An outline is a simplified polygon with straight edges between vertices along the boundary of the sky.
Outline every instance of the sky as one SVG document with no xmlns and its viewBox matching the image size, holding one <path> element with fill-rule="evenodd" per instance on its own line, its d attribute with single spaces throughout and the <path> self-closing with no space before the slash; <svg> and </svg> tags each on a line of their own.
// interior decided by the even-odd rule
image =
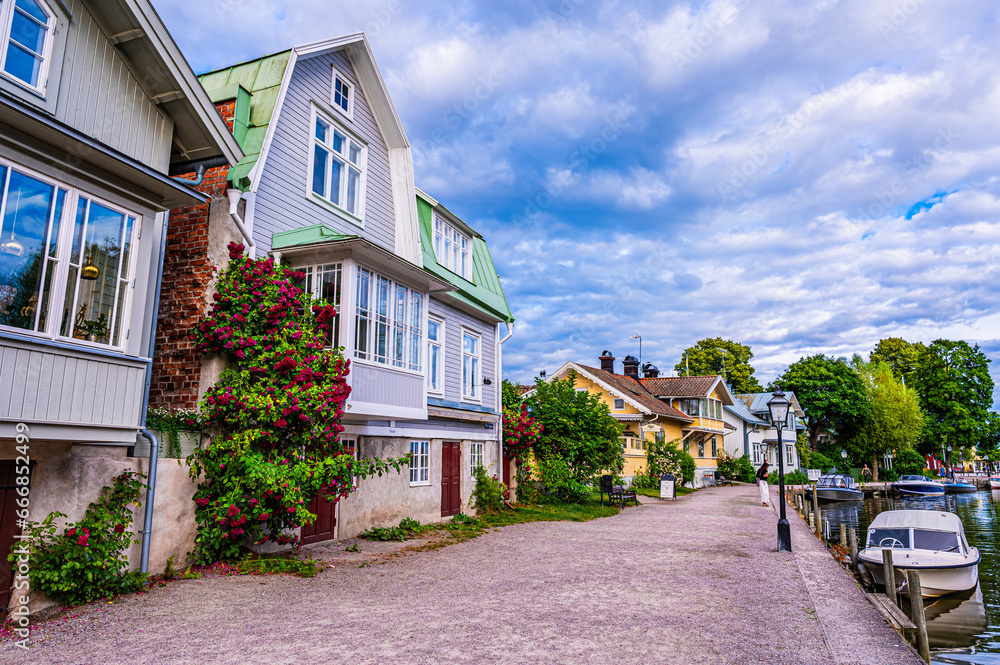
<svg viewBox="0 0 1000 665">
<path fill-rule="evenodd" d="M 621 359 L 642 349 L 642 358 L 670 371 L 685 348 L 702 338 L 720 336 L 751 345 L 758 376 L 765 384 L 802 356 L 820 353 L 837 356 L 866 355 L 881 337 L 962 339 L 979 344 L 991 359 L 993 378 L 1000 379 L 1000 223 L 1000 63 L 997 3 L 986 0 L 800 0 L 677 2 L 574 0 L 482 2 L 279 0 L 152 0 L 196 73 L 299 45 L 364 29 L 413 147 L 416 184 L 485 235 L 516 321 L 514 335 L 504 346 L 504 377 L 525 382 L 570 360 L 594 365 L 605 348 Z"/>
</svg>

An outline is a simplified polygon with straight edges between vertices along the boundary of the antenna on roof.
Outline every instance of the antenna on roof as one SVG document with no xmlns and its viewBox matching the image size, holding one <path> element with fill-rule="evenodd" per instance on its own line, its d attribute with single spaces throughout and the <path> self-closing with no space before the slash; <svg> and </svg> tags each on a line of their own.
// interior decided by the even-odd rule
<svg viewBox="0 0 1000 665">
<path fill-rule="evenodd" d="M 641 335 L 636 335 L 632 336 L 628 339 L 637 339 L 639 342 L 639 362 L 641 366 L 642 358 L 642 339 Z"/>
</svg>

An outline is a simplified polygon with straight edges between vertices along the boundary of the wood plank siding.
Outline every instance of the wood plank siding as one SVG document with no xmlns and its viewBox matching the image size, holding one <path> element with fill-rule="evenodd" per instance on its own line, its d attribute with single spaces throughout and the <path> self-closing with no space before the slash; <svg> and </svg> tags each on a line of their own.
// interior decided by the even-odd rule
<svg viewBox="0 0 1000 665">
<path fill-rule="evenodd" d="M 415 409 L 424 408 L 423 376 L 394 370 L 390 368 L 378 367 L 353 361 L 351 365 L 351 401 Z"/>
<path fill-rule="evenodd" d="M 331 54 L 298 60 L 291 77 L 285 99 L 278 118 L 257 193 L 253 233 L 260 252 L 270 251 L 272 234 L 318 223 L 323 223 L 343 233 L 359 235 L 393 252 L 395 245 L 395 215 L 392 194 L 388 149 L 351 65 L 340 51 Z M 307 197 L 309 154 L 311 147 L 311 104 L 314 100 L 321 108 L 331 109 L 332 70 L 333 66 L 356 87 L 352 122 L 341 114 L 331 111 L 330 116 L 356 134 L 367 144 L 364 229 L 346 221 L 323 204 Z"/>
<path fill-rule="evenodd" d="M 430 299 L 429 315 L 445 321 L 444 368 L 444 400 L 451 402 L 462 402 L 462 327 L 480 335 L 482 344 L 481 367 L 482 378 L 491 379 L 492 385 L 481 385 L 482 398 L 481 402 L 474 402 L 492 410 L 496 409 L 496 391 L 501 383 L 496 368 L 496 327 L 491 323 L 482 321 L 435 298 Z M 441 397 L 432 393 L 431 397 Z"/>
</svg>

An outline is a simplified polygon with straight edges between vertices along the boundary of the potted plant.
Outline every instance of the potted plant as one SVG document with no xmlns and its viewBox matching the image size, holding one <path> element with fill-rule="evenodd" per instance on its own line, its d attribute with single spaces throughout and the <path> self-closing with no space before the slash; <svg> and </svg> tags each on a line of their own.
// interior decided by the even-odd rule
<svg viewBox="0 0 1000 665">
<path fill-rule="evenodd" d="M 94 342 L 103 341 L 106 337 L 108 333 L 107 316 L 102 313 L 96 319 L 82 322 L 79 327 L 84 331 L 86 341 Z"/>
</svg>

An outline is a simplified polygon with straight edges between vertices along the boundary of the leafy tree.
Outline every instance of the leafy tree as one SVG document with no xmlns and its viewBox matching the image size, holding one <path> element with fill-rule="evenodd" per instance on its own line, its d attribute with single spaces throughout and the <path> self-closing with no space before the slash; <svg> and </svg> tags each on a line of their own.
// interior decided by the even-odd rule
<svg viewBox="0 0 1000 665">
<path fill-rule="evenodd" d="M 979 441 L 989 417 L 994 385 L 988 369 L 989 360 L 977 345 L 971 347 L 967 342 L 938 339 L 923 349 L 920 354 L 915 379 L 927 420 L 921 452 L 936 452 L 950 443 L 956 452 L 975 446 Z"/>
<path fill-rule="evenodd" d="M 993 463 L 1000 461 L 1000 414 L 991 411 L 987 417 L 985 424 L 980 433 L 980 439 L 977 448 L 978 453 L 988 462 Z"/>
<path fill-rule="evenodd" d="M 905 381 L 911 380 L 917 368 L 920 352 L 925 348 L 921 342 L 912 343 L 900 338 L 885 338 L 878 342 L 870 355 L 870 363 L 883 362 L 889 365 L 894 376 Z"/>
<path fill-rule="evenodd" d="M 528 412 L 543 429 L 533 444 L 536 456 L 547 459 L 558 458 L 565 460 L 572 478 L 580 482 L 587 482 L 603 471 L 619 471 L 625 466 L 620 425 L 611 415 L 608 407 L 598 396 L 587 391 L 575 391 L 576 375 L 572 372 L 566 379 L 547 382 L 538 379 L 534 393 L 525 401 Z"/>
<path fill-rule="evenodd" d="M 718 337 L 699 340 L 694 346 L 685 349 L 680 362 L 675 367 L 675 371 L 680 375 L 722 375 L 737 394 L 761 392 L 763 388 L 754 375 L 755 371 L 750 362 L 754 356 L 749 346 Z"/>
<path fill-rule="evenodd" d="M 849 440 L 864 424 L 868 416 L 868 406 L 864 385 L 861 379 L 843 358 L 833 358 L 819 354 L 796 361 L 768 387 L 769 391 L 779 388 L 794 393 L 805 414 L 811 449 L 817 450 L 820 432 L 827 429 L 834 429 L 839 440 Z"/>
<path fill-rule="evenodd" d="M 925 467 L 925 457 L 912 447 L 906 447 L 896 452 L 894 458 L 894 467 L 900 475 L 921 475 Z"/>
<path fill-rule="evenodd" d="M 517 384 L 514 383 L 507 379 L 503 379 L 502 384 L 502 407 L 507 410 L 519 412 L 523 403 L 522 396 Z"/>
<path fill-rule="evenodd" d="M 870 463 L 874 482 L 879 480 L 879 459 L 888 452 L 912 446 L 919 441 L 924 423 L 924 418 L 915 390 L 904 385 L 901 379 L 895 376 L 891 367 L 887 362 L 881 361 L 867 363 L 856 356 L 853 366 L 862 380 L 867 397 L 869 414 L 864 424 L 851 439 L 844 441 L 845 447 L 852 458 L 864 463 Z"/>
</svg>

